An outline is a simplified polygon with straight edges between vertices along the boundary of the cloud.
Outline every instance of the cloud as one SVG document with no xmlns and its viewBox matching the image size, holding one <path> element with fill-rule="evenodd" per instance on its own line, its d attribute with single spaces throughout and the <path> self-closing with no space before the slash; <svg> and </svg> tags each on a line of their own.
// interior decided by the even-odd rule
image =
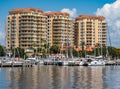
<svg viewBox="0 0 120 89">
<path fill-rule="evenodd" d="M 120 47 L 120 0 L 116 0 L 116 1 L 110 4 L 105 4 L 102 8 L 98 8 L 96 12 L 96 15 L 102 15 L 106 18 L 108 25 L 108 29 L 109 31 L 112 44 L 112 46 Z"/>
<path fill-rule="evenodd" d="M 5 33 L 6 35 L 5 30 L 5 23 L 1 21 L 0 22 L 0 45 L 4 45 L 5 47 Z"/>
<path fill-rule="evenodd" d="M 71 10 L 67 8 L 64 8 L 60 11 L 63 12 L 68 12 L 69 13 L 71 18 L 75 18 L 77 16 L 77 12 L 76 8 L 71 9 Z"/>
<path fill-rule="evenodd" d="M 44 11 L 47 12 L 53 12 L 51 11 Z"/>
</svg>

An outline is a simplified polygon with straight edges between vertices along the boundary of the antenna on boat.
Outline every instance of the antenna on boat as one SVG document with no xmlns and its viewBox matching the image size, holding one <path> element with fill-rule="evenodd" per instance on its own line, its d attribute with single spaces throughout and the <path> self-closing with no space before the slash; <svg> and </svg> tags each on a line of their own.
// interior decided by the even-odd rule
<svg viewBox="0 0 120 89">
<path fill-rule="evenodd" d="M 108 36 L 108 41 L 110 45 L 110 47 L 112 47 L 110 35 L 109 29 L 108 29 L 107 30 L 108 34 L 107 38 Z M 109 55 L 108 46 L 107 48 L 107 57 Z M 107 29 L 108 27 L 108 26 L 107 24 Z"/>
</svg>

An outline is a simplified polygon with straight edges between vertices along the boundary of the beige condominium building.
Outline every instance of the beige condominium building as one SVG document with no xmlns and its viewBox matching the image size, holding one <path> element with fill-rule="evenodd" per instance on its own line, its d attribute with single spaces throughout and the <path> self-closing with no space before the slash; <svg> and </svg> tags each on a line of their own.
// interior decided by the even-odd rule
<svg viewBox="0 0 120 89">
<path fill-rule="evenodd" d="M 70 18 L 68 13 L 64 12 L 43 12 L 42 10 L 33 8 L 17 8 L 9 11 L 9 14 L 6 19 L 6 48 L 10 50 L 15 48 L 18 47 L 26 49 L 33 48 L 40 48 L 45 44 L 49 44 L 50 46 L 55 45 L 59 46 L 60 48 L 68 46 L 69 47 L 73 46 L 80 47 L 81 47 L 81 43 L 84 42 L 86 47 L 94 46 L 97 44 L 101 44 L 99 45 L 104 46 L 106 45 L 107 31 L 105 18 L 102 16 L 97 16 L 81 15 L 75 18 L 75 20 L 71 19 Z"/>
<path fill-rule="evenodd" d="M 73 46 L 73 20 L 71 20 L 68 13 L 64 12 L 47 12 L 43 14 L 46 16 L 47 16 L 47 40 L 50 46 L 55 45 L 56 45 L 62 48 L 63 46 L 67 46 L 68 43 L 68 46 Z"/>
<path fill-rule="evenodd" d="M 37 47 L 35 48 L 42 47 L 40 46 L 44 43 L 42 43 L 42 39 L 46 39 L 47 21 L 47 20 L 46 16 L 43 15 L 43 11 L 39 9 L 31 8 L 18 8 L 14 9 L 13 8 L 10 12 L 9 10 L 9 14 L 6 19 L 6 48 L 11 50 L 12 49 L 16 48 L 17 47 L 23 48 L 25 49 L 29 49 L 31 47 L 35 47 L 33 48 Z"/>
<path fill-rule="evenodd" d="M 85 47 L 89 47 L 91 46 L 95 47 L 96 44 L 98 44 L 102 46 L 105 46 L 106 45 L 107 35 L 107 25 L 104 17 L 102 16 L 97 16 L 83 15 L 79 15 L 79 16 L 75 18 L 75 27 L 74 31 L 75 31 L 74 39 L 74 43 L 77 47 L 81 47 L 83 42 L 85 46 Z"/>
</svg>

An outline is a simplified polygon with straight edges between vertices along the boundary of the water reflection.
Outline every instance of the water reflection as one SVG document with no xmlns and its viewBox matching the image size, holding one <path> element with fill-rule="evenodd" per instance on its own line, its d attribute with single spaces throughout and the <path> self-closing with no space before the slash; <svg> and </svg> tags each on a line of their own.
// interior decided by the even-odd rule
<svg viewBox="0 0 120 89">
<path fill-rule="evenodd" d="M 4 89 L 116 89 L 120 88 L 120 78 L 119 76 L 120 72 L 120 68 L 119 66 L 113 67 L 115 66 L 99 67 L 84 67 L 80 66 L 74 67 L 54 66 L 35 66 L 31 68 L 30 67 L 10 68 L 0 68 L 0 87 L 2 87 Z"/>
</svg>

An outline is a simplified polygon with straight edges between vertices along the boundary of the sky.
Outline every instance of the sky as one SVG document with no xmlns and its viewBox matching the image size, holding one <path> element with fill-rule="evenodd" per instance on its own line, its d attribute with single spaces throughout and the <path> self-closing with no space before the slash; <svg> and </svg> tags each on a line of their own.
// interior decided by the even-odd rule
<svg viewBox="0 0 120 89">
<path fill-rule="evenodd" d="M 27 7 L 39 8 L 45 12 L 50 11 L 54 11 L 67 12 L 69 13 L 71 18 L 75 18 L 77 16 L 82 14 L 95 15 L 103 15 L 105 17 L 108 24 L 109 38 L 110 36 L 111 41 L 111 45 L 115 47 L 120 47 L 120 0 L 0 0 L 0 45 L 5 45 L 5 25 L 6 17 L 9 13 L 8 14 L 9 10 L 16 8 L 29 8 Z M 108 40 L 108 45 L 110 45 L 109 42 Z"/>
</svg>

